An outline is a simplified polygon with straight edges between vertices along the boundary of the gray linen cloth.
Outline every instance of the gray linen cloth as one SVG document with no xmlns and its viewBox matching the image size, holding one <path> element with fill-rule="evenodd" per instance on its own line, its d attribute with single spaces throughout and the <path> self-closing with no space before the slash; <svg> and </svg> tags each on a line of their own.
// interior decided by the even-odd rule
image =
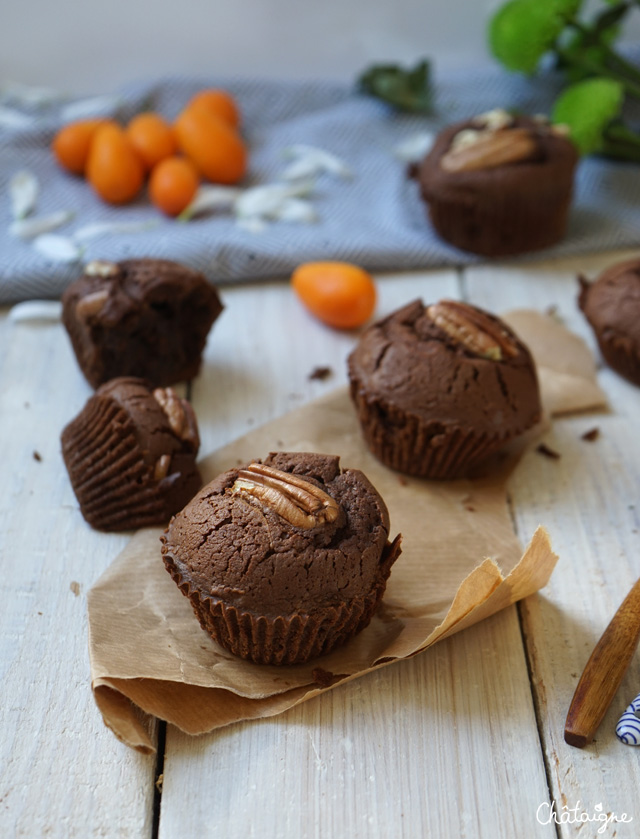
<svg viewBox="0 0 640 839">
<path fill-rule="evenodd" d="M 258 234 L 241 228 L 229 213 L 213 212 L 184 224 L 162 217 L 143 194 L 130 205 L 115 207 L 102 203 L 85 182 L 58 169 L 48 148 L 56 129 L 61 125 L 61 105 L 24 111 L 38 116 L 34 125 L 23 128 L 0 128 L 0 243 L 0 302 L 8 303 L 31 298 L 56 298 L 81 271 L 81 263 L 57 263 L 36 252 L 31 244 L 9 234 L 8 182 L 17 171 L 27 168 L 38 177 L 41 187 L 37 208 L 38 216 L 62 209 L 75 211 L 73 220 L 57 232 L 66 234 L 93 222 L 154 220 L 156 224 L 143 232 L 102 235 L 88 241 L 81 259 L 119 259 L 147 256 L 173 259 L 200 269 L 216 284 L 288 276 L 295 266 L 306 261 L 332 259 L 351 261 L 376 272 L 461 265 L 482 260 L 445 244 L 432 231 L 414 181 L 407 177 L 406 166 L 394 154 L 395 146 L 419 132 L 438 130 L 448 123 L 497 107 L 516 108 L 528 113 L 548 112 L 555 92 L 553 77 L 526 79 L 489 67 L 481 70 L 465 69 L 434 76 L 435 109 L 432 117 L 399 115 L 383 103 L 357 93 L 353 85 L 311 81 L 289 82 L 204 78 L 175 78 L 128 86 L 113 116 L 124 121 L 143 108 L 154 109 L 173 119 L 194 92 L 204 87 L 224 87 L 235 95 L 243 111 L 243 131 L 250 149 L 250 168 L 244 186 L 277 182 L 284 166 L 282 151 L 295 143 L 315 146 L 336 154 L 353 170 L 354 178 L 344 181 L 323 173 L 317 181 L 313 202 L 320 218 L 315 224 L 274 223 Z M 568 235 L 558 246 L 524 259 L 585 253 L 640 244 L 640 166 L 591 158 L 580 163 Z"/>
</svg>

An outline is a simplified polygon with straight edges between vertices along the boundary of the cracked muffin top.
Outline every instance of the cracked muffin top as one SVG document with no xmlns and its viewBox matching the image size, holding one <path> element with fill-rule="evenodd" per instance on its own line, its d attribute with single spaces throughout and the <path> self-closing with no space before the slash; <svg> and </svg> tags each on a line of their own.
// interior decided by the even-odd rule
<svg viewBox="0 0 640 839">
<path fill-rule="evenodd" d="M 338 456 L 309 453 L 282 453 L 271 453 L 263 462 L 257 461 L 225 472 L 202 489 L 188 505 L 172 519 L 163 538 L 163 554 L 193 589 L 240 610 L 273 617 L 297 612 L 309 614 L 331 608 L 368 594 L 388 576 L 390 566 L 398 554 L 388 543 L 389 515 L 383 500 L 362 472 L 351 468 L 341 471 Z"/>
<path fill-rule="evenodd" d="M 453 424 L 473 429 L 477 433 L 493 433 L 507 429 L 531 427 L 541 418 L 541 407 L 535 366 L 529 350 L 503 321 L 487 312 L 467 304 L 446 300 L 427 306 L 417 299 L 368 328 L 348 360 L 350 379 L 360 398 L 375 404 L 383 414 L 386 407 L 406 412 L 424 423 L 438 423 L 445 427 Z"/>
</svg>

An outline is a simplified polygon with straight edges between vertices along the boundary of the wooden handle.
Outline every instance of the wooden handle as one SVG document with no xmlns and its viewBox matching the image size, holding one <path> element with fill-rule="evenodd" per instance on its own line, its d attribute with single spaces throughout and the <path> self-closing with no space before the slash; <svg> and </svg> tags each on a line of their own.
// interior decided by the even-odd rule
<svg viewBox="0 0 640 839">
<path fill-rule="evenodd" d="M 635 584 L 619 608 L 594 649 L 585 667 L 575 691 L 565 722 L 564 740 L 570 745 L 581 748 L 590 743 L 612 700 L 629 665 L 640 638 L 640 578 Z"/>
</svg>

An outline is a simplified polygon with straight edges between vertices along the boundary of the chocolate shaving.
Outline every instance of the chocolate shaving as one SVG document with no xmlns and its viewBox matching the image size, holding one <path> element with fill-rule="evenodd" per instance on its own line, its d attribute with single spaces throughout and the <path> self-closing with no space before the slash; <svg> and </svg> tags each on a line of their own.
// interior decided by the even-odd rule
<svg viewBox="0 0 640 839">
<path fill-rule="evenodd" d="M 598 427 L 594 427 L 581 435 L 581 439 L 590 442 L 595 441 L 600 435 L 600 430 Z"/>
<path fill-rule="evenodd" d="M 329 687 L 346 678 L 347 674 L 334 674 L 322 668 L 314 668 L 312 671 L 312 678 L 314 683 L 321 687 L 325 688 Z"/>
<path fill-rule="evenodd" d="M 33 459 L 37 461 L 37 462 L 41 462 L 42 461 L 42 457 L 40 454 L 37 450 L 34 450 L 33 455 Z"/>
<path fill-rule="evenodd" d="M 536 451 L 541 454 L 551 459 L 560 459 L 561 455 L 556 451 L 552 449 L 545 444 L 542 443 L 537 446 Z"/>
<path fill-rule="evenodd" d="M 308 376 L 309 381 L 316 380 L 323 381 L 333 375 L 333 370 L 329 367 L 318 366 L 314 368 Z"/>
</svg>

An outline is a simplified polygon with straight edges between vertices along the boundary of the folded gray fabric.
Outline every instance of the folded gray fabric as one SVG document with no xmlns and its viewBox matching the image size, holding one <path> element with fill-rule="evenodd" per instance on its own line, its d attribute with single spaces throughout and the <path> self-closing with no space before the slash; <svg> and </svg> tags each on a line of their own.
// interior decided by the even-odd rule
<svg viewBox="0 0 640 839">
<path fill-rule="evenodd" d="M 413 269 L 464 264 L 481 260 L 457 250 L 438 239 L 430 227 L 415 182 L 407 178 L 406 167 L 394 154 L 394 147 L 420 131 L 437 131 L 446 124 L 496 107 L 516 108 L 528 113 L 548 112 L 555 92 L 549 78 L 523 79 L 490 67 L 481 71 L 465 69 L 435 76 L 435 111 L 431 117 L 399 115 L 384 104 L 355 92 L 353 86 L 322 82 L 285 82 L 192 78 L 173 78 L 123 89 L 114 116 L 124 121 L 143 108 L 152 108 L 173 119 L 194 92 L 204 87 L 224 87 L 235 95 L 244 113 L 243 132 L 250 148 L 250 170 L 244 186 L 277 182 L 284 167 L 283 150 L 295 144 L 313 145 L 336 154 L 352 169 L 354 178 L 344 181 L 325 173 L 318 178 L 313 203 L 320 219 L 314 224 L 272 223 L 259 233 L 242 229 L 229 213 L 213 212 L 183 224 L 162 216 L 143 195 L 130 205 L 115 207 L 102 203 L 84 181 L 66 174 L 55 164 L 48 146 L 62 121 L 62 105 L 24 111 L 38 118 L 26 127 L 0 128 L 0 219 L 0 302 L 6 303 L 31 298 L 56 298 L 81 271 L 81 263 L 53 262 L 10 233 L 8 182 L 20 169 L 31 170 L 40 181 L 37 215 L 63 210 L 74 211 L 74 219 L 57 232 L 68 235 L 92 222 L 154 221 L 154 226 L 137 233 L 107 233 L 88 240 L 81 260 L 153 257 L 173 259 L 195 267 L 217 283 L 287 276 L 302 261 L 333 259 L 350 261 L 374 271 Z M 633 246 L 640 243 L 640 167 L 629 164 L 593 159 L 583 160 L 579 168 L 568 237 L 558 246 L 527 258 L 549 257 Z"/>
</svg>

